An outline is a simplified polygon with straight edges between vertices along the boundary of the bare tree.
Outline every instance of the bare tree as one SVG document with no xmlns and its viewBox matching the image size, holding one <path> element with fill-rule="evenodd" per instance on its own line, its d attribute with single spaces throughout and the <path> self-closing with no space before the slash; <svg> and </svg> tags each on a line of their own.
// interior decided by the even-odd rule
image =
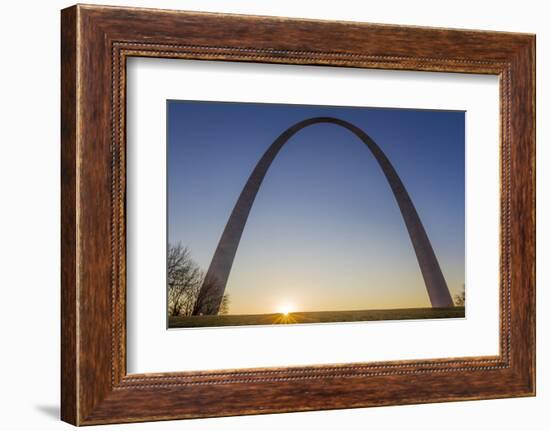
<svg viewBox="0 0 550 431">
<path fill-rule="evenodd" d="M 211 282 L 205 281 L 204 273 L 201 269 L 192 259 L 188 248 L 179 244 L 175 245 L 169 244 L 167 256 L 167 278 L 168 300 L 168 316 L 188 316 L 202 314 L 212 315 L 221 314 L 228 314 L 229 310 L 229 295 L 224 295 L 220 304 L 219 300 L 219 290 L 215 282 Z"/>
<path fill-rule="evenodd" d="M 462 287 L 462 291 L 454 296 L 453 301 L 455 306 L 459 307 L 460 305 L 461 307 L 465 306 L 465 286 L 463 283 Z"/>
<path fill-rule="evenodd" d="M 203 279 L 203 274 L 201 270 L 195 262 L 191 258 L 189 250 L 180 244 L 174 245 L 169 244 L 167 256 L 167 278 L 168 300 L 168 316 L 191 315 L 197 299 Z"/>
<path fill-rule="evenodd" d="M 218 314 L 221 315 L 225 315 L 229 314 L 229 311 L 230 299 L 228 294 L 225 294 L 222 299 Z"/>
<path fill-rule="evenodd" d="M 194 305 L 192 315 L 215 315 L 219 314 L 220 305 L 219 296 L 219 285 L 215 279 L 210 278 L 206 278 L 203 282 Z"/>
</svg>

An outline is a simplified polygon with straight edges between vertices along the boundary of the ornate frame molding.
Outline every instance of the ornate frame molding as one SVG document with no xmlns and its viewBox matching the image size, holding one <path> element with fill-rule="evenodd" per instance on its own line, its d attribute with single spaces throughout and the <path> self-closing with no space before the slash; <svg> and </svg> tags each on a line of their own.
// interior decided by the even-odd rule
<svg viewBox="0 0 550 431">
<path fill-rule="evenodd" d="M 79 5 L 62 11 L 62 419 L 74 424 L 90 424 L 307 410 L 534 395 L 535 376 L 535 248 L 534 35 L 344 23 Z M 500 355 L 493 357 L 444 358 L 431 360 L 237 370 L 126 375 L 125 273 L 125 195 L 126 59 L 131 56 L 342 66 L 348 67 L 494 74 L 500 76 L 501 132 L 501 212 Z M 258 398 L 245 396 L 255 390 Z M 307 400 L 300 394 L 308 390 Z M 257 28 L 268 29 L 258 34 Z"/>
</svg>

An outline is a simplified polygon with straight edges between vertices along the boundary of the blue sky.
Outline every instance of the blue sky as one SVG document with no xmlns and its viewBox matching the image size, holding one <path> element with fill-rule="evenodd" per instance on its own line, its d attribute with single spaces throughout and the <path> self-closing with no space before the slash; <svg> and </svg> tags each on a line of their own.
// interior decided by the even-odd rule
<svg viewBox="0 0 550 431">
<path fill-rule="evenodd" d="M 316 124 L 297 133 L 281 151 L 268 172 L 256 199 L 242 237 L 226 290 L 230 297 L 230 314 L 278 312 L 283 306 L 302 311 L 418 307 L 430 305 L 413 249 L 395 199 L 375 159 L 362 142 L 350 132 L 333 124 Z M 168 240 L 188 247 L 195 261 L 206 271 L 230 213 L 248 177 L 263 153 L 284 129 L 299 121 L 316 116 L 333 116 L 353 123 L 370 135 L 388 156 L 409 192 L 431 241 L 452 294 L 459 292 L 464 282 L 465 226 L 465 112 L 445 111 L 265 104 L 168 101 Z"/>
</svg>

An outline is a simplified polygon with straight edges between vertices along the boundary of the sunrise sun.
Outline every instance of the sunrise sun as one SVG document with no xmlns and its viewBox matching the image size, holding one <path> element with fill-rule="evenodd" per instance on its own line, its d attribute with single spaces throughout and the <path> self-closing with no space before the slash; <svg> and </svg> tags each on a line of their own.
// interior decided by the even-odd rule
<svg viewBox="0 0 550 431">
<path fill-rule="evenodd" d="M 293 312 L 294 308 L 289 304 L 283 304 L 279 309 L 279 313 L 280 313 L 286 316 Z"/>
</svg>

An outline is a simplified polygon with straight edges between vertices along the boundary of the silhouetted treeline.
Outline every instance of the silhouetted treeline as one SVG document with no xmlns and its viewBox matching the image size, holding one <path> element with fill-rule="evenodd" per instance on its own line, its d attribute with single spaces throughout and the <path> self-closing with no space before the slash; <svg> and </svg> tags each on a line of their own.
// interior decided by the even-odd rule
<svg viewBox="0 0 550 431">
<path fill-rule="evenodd" d="M 465 286 L 463 283 L 462 287 L 462 291 L 458 294 L 455 295 L 453 299 L 454 305 L 458 307 L 459 306 L 465 306 Z"/>
<path fill-rule="evenodd" d="M 213 302 L 209 293 L 211 290 L 206 284 L 202 290 L 204 279 L 204 272 L 194 261 L 191 257 L 189 249 L 178 243 L 177 245 L 168 244 L 167 262 L 168 316 L 188 316 L 193 315 L 199 304 Z M 224 295 L 218 314 L 228 314 L 229 310 L 229 297 Z"/>
</svg>

